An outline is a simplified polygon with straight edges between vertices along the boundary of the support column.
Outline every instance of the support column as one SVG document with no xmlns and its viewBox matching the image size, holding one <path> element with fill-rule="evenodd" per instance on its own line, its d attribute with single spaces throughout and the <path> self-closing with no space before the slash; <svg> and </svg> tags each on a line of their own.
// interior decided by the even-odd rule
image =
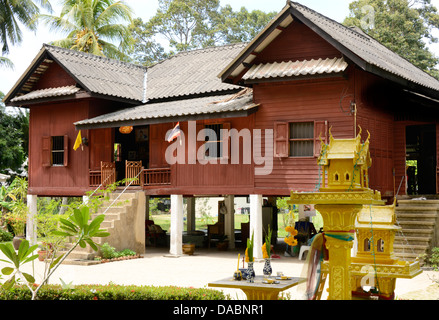
<svg viewBox="0 0 439 320">
<path fill-rule="evenodd" d="M 224 224 L 224 228 L 225 234 L 227 237 L 229 241 L 229 248 L 234 250 L 235 246 L 235 237 L 234 216 L 234 196 L 232 195 L 228 195 L 224 197 L 224 199 L 225 205 L 227 209 L 227 213 L 225 215 Z"/>
<path fill-rule="evenodd" d="M 250 195 L 250 225 L 249 238 L 251 239 L 253 232 L 254 236 L 254 244 L 253 255 L 255 259 L 263 259 L 262 250 L 263 238 L 262 215 L 262 195 Z"/>
<path fill-rule="evenodd" d="M 183 195 L 171 195 L 171 212 L 170 235 L 170 255 L 175 256 L 182 256 L 182 251 L 183 217 Z"/>
<path fill-rule="evenodd" d="M 37 210 L 37 195 L 27 195 L 27 204 L 29 212 L 26 223 L 26 238 L 29 242 L 31 246 L 37 244 L 37 224 L 36 220 Z"/>
<path fill-rule="evenodd" d="M 186 197 L 187 209 L 187 230 L 188 232 L 193 231 L 195 231 L 196 227 L 196 217 L 195 212 L 196 214 L 195 207 L 195 197 L 188 197 L 187 199 Z"/>
<path fill-rule="evenodd" d="M 145 220 L 149 220 L 150 209 L 149 204 L 150 197 L 151 196 L 147 195 L 145 197 Z"/>
</svg>

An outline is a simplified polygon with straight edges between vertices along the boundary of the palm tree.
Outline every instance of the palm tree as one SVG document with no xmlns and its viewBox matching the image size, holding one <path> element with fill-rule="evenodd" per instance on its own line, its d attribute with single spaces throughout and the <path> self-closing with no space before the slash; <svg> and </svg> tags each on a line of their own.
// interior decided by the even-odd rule
<svg viewBox="0 0 439 320">
<path fill-rule="evenodd" d="M 67 33 L 67 37 L 56 41 L 51 42 L 53 45 L 93 54 L 121 60 L 129 60 L 127 53 L 131 45 L 133 40 L 127 25 L 124 25 L 119 22 L 126 21 L 131 23 L 132 19 L 132 10 L 123 1 L 107 0 L 62 0 L 62 10 L 59 17 L 51 15 L 40 15 L 43 21 L 47 23 L 51 29 Z"/>
<path fill-rule="evenodd" d="M 39 7 L 33 2 L 37 2 L 44 8 L 51 11 L 51 6 L 48 0 L 39 0 L 35 1 L 27 0 L 0 0 L 0 42 L 2 45 L 1 53 L 6 55 L 9 51 L 9 46 L 22 42 L 22 33 L 19 24 L 20 22 L 26 27 L 35 32 L 37 25 L 36 17 L 39 12 Z"/>
</svg>

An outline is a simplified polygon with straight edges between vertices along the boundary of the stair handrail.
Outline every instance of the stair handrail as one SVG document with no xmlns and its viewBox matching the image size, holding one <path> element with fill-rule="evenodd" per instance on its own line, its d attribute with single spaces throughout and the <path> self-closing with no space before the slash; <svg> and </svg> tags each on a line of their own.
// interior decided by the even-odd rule
<svg viewBox="0 0 439 320">
<path fill-rule="evenodd" d="M 94 194 L 95 193 L 100 189 L 111 175 L 109 175 L 109 176 L 108 175 L 102 183 L 101 181 L 101 184 L 87 197 L 91 198 Z"/>
<path fill-rule="evenodd" d="M 138 174 L 134 178 L 130 179 L 131 181 L 129 183 L 119 195 L 113 201 L 105 210 L 103 213 L 105 216 L 105 214 L 110 208 L 119 198 L 127 189 L 127 188 L 131 186 L 131 185 L 137 178 L 142 172 L 143 174 L 143 170 L 140 170 Z"/>
</svg>

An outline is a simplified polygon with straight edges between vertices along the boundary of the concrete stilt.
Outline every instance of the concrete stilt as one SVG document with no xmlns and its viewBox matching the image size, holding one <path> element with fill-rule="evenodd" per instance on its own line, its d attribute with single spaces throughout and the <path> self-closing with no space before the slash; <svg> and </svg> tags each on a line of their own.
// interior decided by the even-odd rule
<svg viewBox="0 0 439 320">
<path fill-rule="evenodd" d="M 170 236 L 170 255 L 177 257 L 182 255 L 182 251 L 183 217 L 183 195 L 171 195 L 171 213 Z"/>
<path fill-rule="evenodd" d="M 27 218 L 26 225 L 26 238 L 29 242 L 31 246 L 37 244 L 37 224 L 36 220 L 37 210 L 37 195 L 27 195 L 27 205 L 29 210 L 29 214 Z"/>
<path fill-rule="evenodd" d="M 250 195 L 250 230 L 249 239 L 254 233 L 254 238 L 253 255 L 256 260 L 263 259 L 262 250 L 263 238 L 262 215 L 262 195 Z"/>
</svg>

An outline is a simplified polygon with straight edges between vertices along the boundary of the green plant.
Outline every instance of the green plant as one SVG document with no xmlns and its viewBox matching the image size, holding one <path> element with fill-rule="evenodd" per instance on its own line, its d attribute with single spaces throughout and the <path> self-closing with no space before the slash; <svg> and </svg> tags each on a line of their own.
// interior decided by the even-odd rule
<svg viewBox="0 0 439 320">
<path fill-rule="evenodd" d="M 12 241 L 13 238 L 13 234 L 12 234 L 8 231 L 1 228 L 0 229 L 0 242 L 5 242 Z"/>
<path fill-rule="evenodd" d="M 429 264 L 430 262 L 433 268 L 438 269 L 439 267 L 439 247 L 436 247 L 432 249 L 432 252 L 429 258 L 428 257 Z"/>
<path fill-rule="evenodd" d="M 28 208 L 26 202 L 27 191 L 28 183 L 26 179 L 20 177 L 16 177 L 8 189 L 7 196 L 13 200 L 9 206 L 9 212 L 5 216 L 7 222 L 11 226 L 15 236 L 24 236 L 25 232 L 26 221 L 28 213 Z"/>
<path fill-rule="evenodd" d="M 39 296 L 39 300 L 135 300 L 227 300 L 231 299 L 221 291 L 207 288 L 199 288 L 168 286 L 151 286 L 119 285 L 111 283 L 105 285 L 77 285 L 65 284 L 64 281 L 62 285 L 47 285 L 40 290 Z M 8 290 L 0 290 L 0 300 L 30 300 L 32 297 L 31 293 L 24 285 L 17 285 Z"/>
<path fill-rule="evenodd" d="M 60 217 L 60 230 L 56 230 L 51 233 L 54 235 L 64 237 L 70 237 L 74 241 L 72 246 L 65 254 L 57 256 L 54 252 L 51 256 L 50 262 L 46 264 L 42 282 L 38 285 L 35 285 L 35 279 L 31 276 L 21 271 L 20 267 L 24 264 L 33 260 L 39 256 L 35 255 L 30 256 L 39 245 L 29 247 L 29 243 L 26 239 L 21 242 L 18 253 L 15 253 L 11 244 L 0 244 L 0 249 L 7 257 L 10 261 L 2 260 L 13 265 L 13 267 L 6 267 L 1 270 L 4 275 L 8 275 L 11 277 L 3 284 L 3 288 L 11 289 L 16 281 L 15 275 L 20 275 L 26 280 L 25 284 L 30 290 L 32 294 L 32 301 L 37 298 L 38 293 L 45 284 L 47 284 L 50 277 L 67 257 L 78 245 L 83 248 L 89 245 L 93 250 L 97 251 L 98 247 L 92 238 L 97 237 L 107 237 L 109 233 L 99 228 L 104 219 L 104 215 L 99 215 L 89 223 L 90 217 L 89 209 L 86 205 L 80 208 L 74 209 L 72 214 L 66 219 Z"/>
<path fill-rule="evenodd" d="M 104 243 L 101 247 L 100 249 L 101 253 L 103 259 L 110 259 L 114 258 L 116 253 L 115 248 L 111 246 L 107 243 Z"/>
</svg>

